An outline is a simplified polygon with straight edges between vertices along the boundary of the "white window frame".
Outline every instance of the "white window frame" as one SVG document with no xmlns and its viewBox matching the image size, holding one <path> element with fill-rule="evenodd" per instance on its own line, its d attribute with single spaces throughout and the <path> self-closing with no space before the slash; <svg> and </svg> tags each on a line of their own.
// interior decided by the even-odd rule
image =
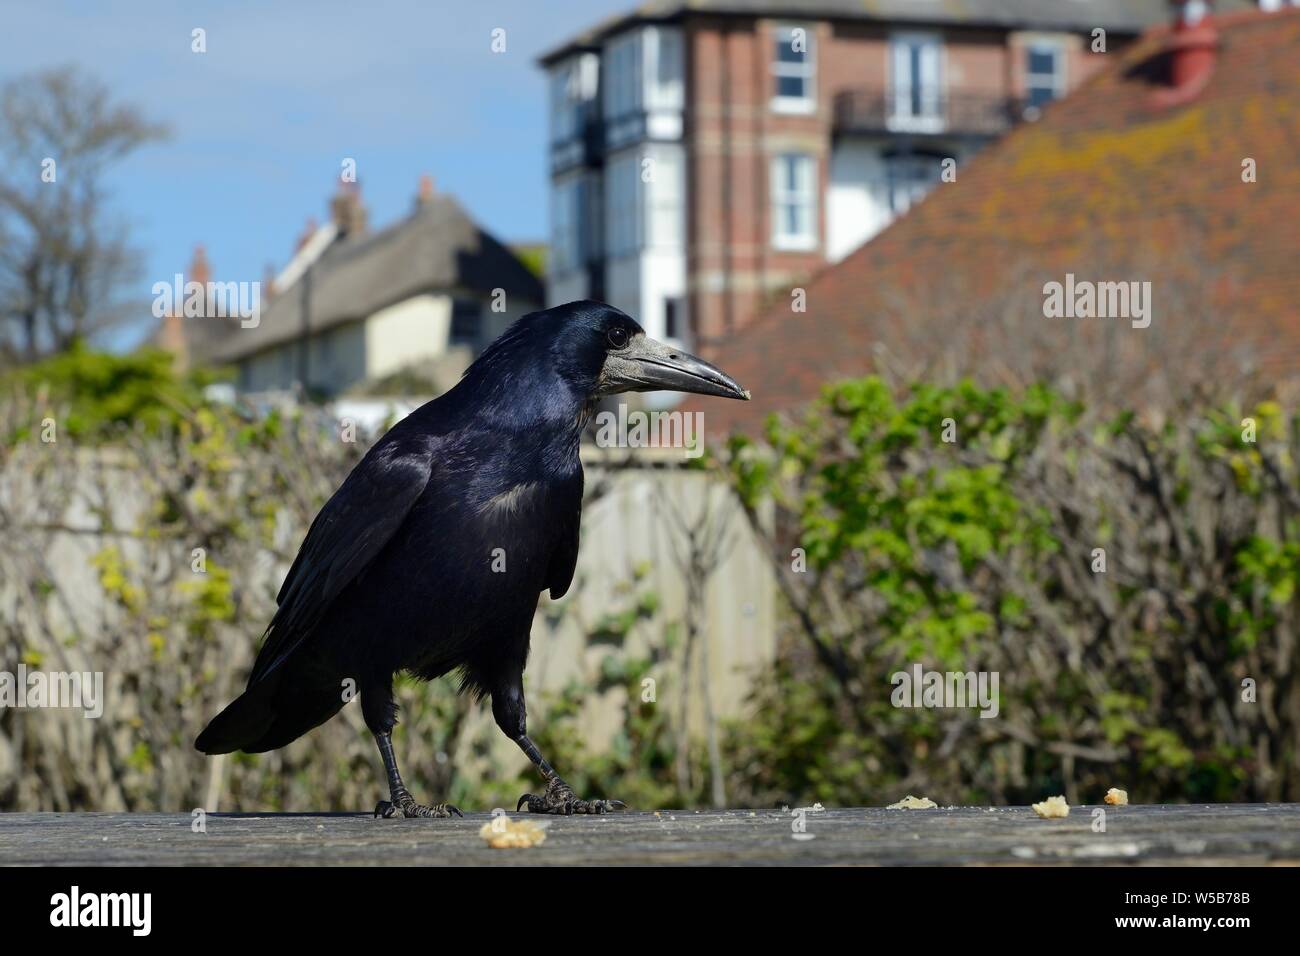
<svg viewBox="0 0 1300 956">
<path fill-rule="evenodd" d="M 684 101 L 684 42 L 680 28 L 652 26 L 644 29 L 642 61 L 644 91 L 644 109 L 648 112 L 659 110 L 682 110 Z"/>
<path fill-rule="evenodd" d="M 811 251 L 819 248 L 818 198 L 818 157 L 812 154 L 796 152 L 783 152 L 772 156 L 769 165 L 770 188 L 771 242 L 774 249 L 785 251 Z M 802 206 L 806 208 L 806 230 L 799 232 L 786 231 L 786 218 L 783 214 L 790 206 Z M 788 164 L 793 160 L 807 172 L 806 191 L 797 185 L 792 188 L 787 185 Z M 796 181 L 801 176 L 796 172 Z"/>
<path fill-rule="evenodd" d="M 685 244 L 685 178 L 684 157 L 679 147 L 669 145 L 649 144 L 641 150 L 638 162 L 638 182 L 643 202 L 644 230 L 641 243 L 645 249 L 682 249 Z M 641 178 L 646 159 L 652 162 L 653 176 L 648 183 Z"/>
<path fill-rule="evenodd" d="M 909 31 L 891 34 L 886 66 L 889 97 L 887 124 L 891 130 L 922 132 L 941 132 L 946 126 L 944 102 L 946 67 L 946 52 L 942 33 Z M 912 110 L 912 92 L 914 85 L 909 71 L 906 84 L 901 83 L 898 67 L 900 50 L 915 46 L 933 47 L 935 51 L 934 74 L 931 87 L 922 86 L 924 100 L 929 100 L 929 111 L 923 101 L 920 114 Z"/>
<path fill-rule="evenodd" d="M 783 23 L 774 25 L 772 31 L 772 43 L 768 48 L 768 55 L 772 57 L 770 68 L 773 86 L 771 108 L 774 112 L 806 114 L 815 112 L 817 99 L 816 40 L 814 26 L 806 24 Z M 802 29 L 807 39 L 807 50 L 801 63 L 783 62 L 776 53 L 776 45 L 784 43 L 793 43 L 793 33 L 794 29 Z M 782 77 L 795 77 L 803 80 L 804 95 L 800 97 L 782 96 L 779 92 L 779 82 Z"/>
<path fill-rule="evenodd" d="M 1039 38 L 1031 40 L 1024 44 L 1024 88 L 1026 106 L 1032 109 L 1037 105 L 1029 102 L 1031 89 L 1045 84 L 1035 82 L 1035 77 L 1042 78 L 1048 74 L 1030 72 L 1030 57 L 1035 53 L 1050 53 L 1054 60 L 1054 69 L 1051 75 L 1052 100 L 1061 98 L 1066 91 L 1067 84 L 1066 69 L 1067 59 L 1064 44 L 1059 41 Z"/>
</svg>

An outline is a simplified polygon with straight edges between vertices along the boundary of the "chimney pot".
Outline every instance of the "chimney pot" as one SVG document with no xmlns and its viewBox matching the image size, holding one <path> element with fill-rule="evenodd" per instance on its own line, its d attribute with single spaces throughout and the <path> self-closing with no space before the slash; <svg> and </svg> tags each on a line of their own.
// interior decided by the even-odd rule
<svg viewBox="0 0 1300 956">
<path fill-rule="evenodd" d="M 1210 5 L 1208 0 L 1174 0 L 1176 20 L 1177 23 L 1185 27 L 1194 27 L 1210 14 Z"/>
<path fill-rule="evenodd" d="M 1174 22 L 1165 47 L 1165 54 L 1168 58 L 1168 88 L 1158 91 L 1154 98 L 1157 107 L 1172 107 L 1191 101 L 1201 92 L 1208 83 L 1216 63 L 1220 35 L 1213 25 L 1210 0 L 1172 0 Z"/>
</svg>

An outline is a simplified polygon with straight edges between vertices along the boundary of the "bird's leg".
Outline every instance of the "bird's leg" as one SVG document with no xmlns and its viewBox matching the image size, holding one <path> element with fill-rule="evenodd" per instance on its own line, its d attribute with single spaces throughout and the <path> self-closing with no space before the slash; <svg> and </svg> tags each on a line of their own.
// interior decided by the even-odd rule
<svg viewBox="0 0 1300 956">
<path fill-rule="evenodd" d="M 546 790 L 540 796 L 528 793 L 521 796 L 517 805 L 517 811 L 527 805 L 529 812 L 569 815 L 576 814 L 601 814 L 627 807 L 622 801 L 616 800 L 595 799 L 589 800 L 577 798 L 574 792 L 543 757 L 537 747 L 526 734 L 521 734 L 514 740 L 538 768 L 547 782 Z"/>
<path fill-rule="evenodd" d="M 374 812 L 375 817 L 391 818 L 399 814 L 405 817 L 422 817 L 445 818 L 455 815 L 464 816 L 458 808 L 445 804 L 426 806 L 417 803 L 404 785 L 398 769 L 389 732 L 374 734 L 384 763 L 390 790 L 390 800 L 381 800 L 377 805 Z"/>
<path fill-rule="evenodd" d="M 498 672 L 498 679 L 493 682 L 492 703 L 494 718 L 503 732 L 519 746 L 545 778 L 547 785 L 545 792 L 540 796 L 530 793 L 522 795 L 517 804 L 517 812 L 526 805 L 531 813 L 574 814 L 601 814 L 626 807 L 622 801 L 598 799 L 590 800 L 580 799 L 547 761 L 526 733 L 526 706 L 522 685 L 523 655 L 510 667 Z"/>
</svg>

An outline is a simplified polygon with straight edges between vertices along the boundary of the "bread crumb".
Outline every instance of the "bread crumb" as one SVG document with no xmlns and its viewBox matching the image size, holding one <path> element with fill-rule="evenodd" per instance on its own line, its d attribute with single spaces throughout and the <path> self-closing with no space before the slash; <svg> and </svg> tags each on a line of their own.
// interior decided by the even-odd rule
<svg viewBox="0 0 1300 956">
<path fill-rule="evenodd" d="M 1104 798 L 1104 802 L 1111 805 L 1122 806 L 1128 805 L 1128 795 L 1126 791 L 1118 788 L 1110 788 L 1107 792 Z"/>
<path fill-rule="evenodd" d="M 886 809 L 901 809 L 906 810 L 929 809 L 937 808 L 937 804 L 928 798 L 918 798 L 911 795 L 907 795 L 901 800 L 894 804 L 889 805 Z"/>
<path fill-rule="evenodd" d="M 546 839 L 545 824 L 527 820 L 514 821 L 507 816 L 501 815 L 484 824 L 478 834 L 493 848 L 528 848 L 541 845 Z"/>
<path fill-rule="evenodd" d="M 1053 796 L 1040 803 L 1032 804 L 1032 808 L 1040 818 L 1062 818 L 1068 816 L 1070 807 L 1063 796 Z"/>
</svg>

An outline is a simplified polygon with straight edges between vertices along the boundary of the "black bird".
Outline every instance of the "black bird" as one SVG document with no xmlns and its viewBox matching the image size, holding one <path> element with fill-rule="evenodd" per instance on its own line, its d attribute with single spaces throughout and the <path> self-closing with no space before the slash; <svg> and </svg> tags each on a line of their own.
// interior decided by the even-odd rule
<svg viewBox="0 0 1300 956">
<path fill-rule="evenodd" d="M 428 681 L 458 669 L 463 690 L 491 698 L 495 721 L 535 764 L 547 782 L 544 794 L 520 797 L 532 813 L 602 813 L 623 806 L 618 800 L 579 799 L 528 738 L 522 678 L 529 650 L 530 627 L 542 590 L 559 599 L 571 585 L 577 558 L 583 483 L 578 444 L 599 397 L 630 391 L 673 390 L 740 399 L 750 395 L 720 369 L 692 355 L 650 339 L 630 316 L 604 303 L 580 301 L 523 316 L 487 349 L 453 389 L 399 421 L 371 448 L 315 518 L 278 594 L 277 606 L 244 693 L 213 719 L 195 741 L 202 753 L 263 752 L 285 746 L 338 713 L 356 688 L 366 724 L 376 738 L 387 775 L 389 799 L 376 806 L 376 816 L 444 817 L 461 811 L 446 805 L 419 805 L 402 783 L 390 738 L 397 710 L 391 686 L 401 670 Z"/>
</svg>

